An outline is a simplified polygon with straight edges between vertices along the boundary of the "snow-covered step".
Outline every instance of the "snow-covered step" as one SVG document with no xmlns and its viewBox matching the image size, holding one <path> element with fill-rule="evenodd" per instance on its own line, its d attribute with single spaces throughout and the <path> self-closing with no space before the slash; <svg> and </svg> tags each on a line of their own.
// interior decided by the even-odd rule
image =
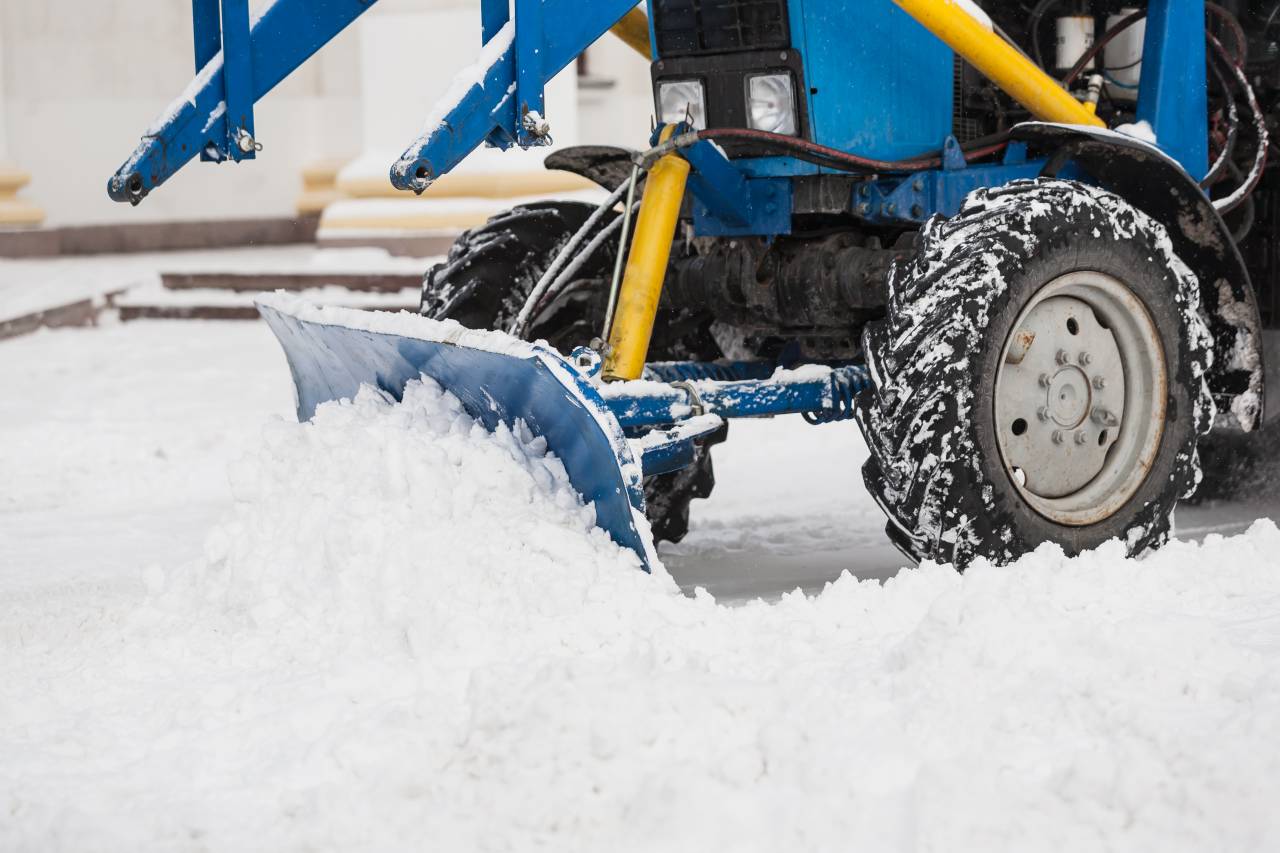
<svg viewBox="0 0 1280 853">
<path fill-rule="evenodd" d="M 365 293 L 394 293 L 420 288 L 425 267 L 422 271 L 402 272 L 337 273 L 324 271 L 302 272 L 161 272 L 161 284 L 164 289 L 174 291 L 227 291 L 245 293 L 280 290 L 303 291 L 326 287 L 337 287 L 347 291 Z"/>
<path fill-rule="evenodd" d="M 55 328 L 73 326 L 89 326 L 95 323 L 103 303 L 102 299 L 88 298 L 56 306 L 33 311 L 6 319 L 0 319 L 0 340 L 15 337 L 33 332 L 41 328 Z"/>
<path fill-rule="evenodd" d="M 300 244 L 184 252 L 163 252 L 12 259 L 0 258 L 0 339 L 22 335 L 45 326 L 92 325 L 103 311 L 118 308 L 124 320 L 146 317 L 247 319 L 256 317 L 251 298 L 255 292 L 283 289 L 312 295 L 318 302 L 356 308 L 417 309 L 421 277 L 440 256 L 398 257 L 379 247 L 318 248 L 314 245 Z"/>
<path fill-rule="evenodd" d="M 180 319 L 257 320 L 259 315 L 254 305 L 254 295 L 268 288 L 260 286 L 244 290 L 225 288 L 188 288 L 172 289 L 161 285 L 151 284 L 134 288 L 113 300 L 120 319 L 125 322 L 142 319 Z M 389 291 L 360 291 L 334 285 L 292 288 L 302 297 L 317 304 L 368 310 L 417 311 L 421 289 L 415 280 L 412 286 Z"/>
</svg>

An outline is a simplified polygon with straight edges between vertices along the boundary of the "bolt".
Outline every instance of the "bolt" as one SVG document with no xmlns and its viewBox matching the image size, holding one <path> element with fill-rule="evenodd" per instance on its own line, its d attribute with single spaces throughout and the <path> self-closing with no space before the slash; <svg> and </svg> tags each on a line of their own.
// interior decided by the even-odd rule
<svg viewBox="0 0 1280 853">
<path fill-rule="evenodd" d="M 913 183 L 912 187 L 915 192 L 922 192 L 924 188 L 924 183 L 922 178 L 916 178 Z"/>
<path fill-rule="evenodd" d="M 1098 390 L 1103 390 L 1106 386 L 1106 381 L 1104 377 L 1099 375 L 1093 377 L 1092 382 L 1094 388 Z"/>
<path fill-rule="evenodd" d="M 1086 352 L 1082 352 L 1079 356 L 1079 363 L 1084 366 L 1088 366 L 1092 361 L 1092 357 L 1090 353 Z"/>
<path fill-rule="evenodd" d="M 1049 412 L 1047 407 L 1042 406 L 1037 409 L 1037 416 L 1039 420 L 1043 422 L 1049 420 Z"/>
<path fill-rule="evenodd" d="M 1082 430 L 1075 433 L 1075 443 L 1078 445 L 1083 445 L 1088 442 L 1088 437 L 1086 433 Z"/>
<path fill-rule="evenodd" d="M 1060 430 L 1054 430 L 1052 434 L 1052 439 L 1055 444 L 1062 444 L 1064 440 L 1064 433 Z"/>
<path fill-rule="evenodd" d="M 1051 383 L 1051 377 L 1047 374 L 1041 374 L 1039 377 L 1039 386 L 1048 388 Z"/>
<path fill-rule="evenodd" d="M 255 149 L 255 142 L 253 138 L 247 131 L 241 130 L 238 140 L 238 145 L 242 152 L 249 153 Z"/>
<path fill-rule="evenodd" d="M 896 215 L 898 209 L 896 203 L 891 203 L 886 207 L 887 213 L 891 216 Z"/>
<path fill-rule="evenodd" d="M 917 219 L 922 218 L 924 212 L 924 208 L 919 204 L 913 204 L 911 211 L 912 216 Z"/>
<path fill-rule="evenodd" d="M 865 216 L 869 214 L 870 210 L 870 205 L 864 201 L 857 206 L 857 212 L 861 215 Z"/>
<path fill-rule="evenodd" d="M 1059 365 L 1065 365 L 1070 362 L 1070 357 L 1066 350 L 1060 349 L 1056 355 L 1056 360 Z"/>
</svg>

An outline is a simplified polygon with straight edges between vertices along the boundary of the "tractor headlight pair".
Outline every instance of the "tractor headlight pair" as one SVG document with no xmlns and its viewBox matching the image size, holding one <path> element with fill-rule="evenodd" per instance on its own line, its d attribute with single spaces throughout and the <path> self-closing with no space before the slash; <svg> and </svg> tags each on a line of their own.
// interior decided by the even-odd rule
<svg viewBox="0 0 1280 853">
<path fill-rule="evenodd" d="M 746 78 L 745 94 L 747 123 L 749 128 L 787 135 L 796 135 L 798 125 L 795 92 L 791 73 L 752 74 Z M 676 123 L 688 119 L 695 129 L 706 129 L 706 88 L 700 79 L 662 81 L 658 86 L 658 99 L 662 123 Z"/>
</svg>

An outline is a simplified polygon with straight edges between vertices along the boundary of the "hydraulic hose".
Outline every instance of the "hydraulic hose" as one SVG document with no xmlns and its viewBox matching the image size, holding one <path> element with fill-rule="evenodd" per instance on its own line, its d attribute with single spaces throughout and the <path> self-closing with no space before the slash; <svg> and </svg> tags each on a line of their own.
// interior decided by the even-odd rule
<svg viewBox="0 0 1280 853">
<path fill-rule="evenodd" d="M 802 160 L 845 171 L 882 173 L 923 171 L 940 167 L 943 161 L 941 152 L 901 161 L 888 161 L 864 157 L 791 136 L 752 129 L 736 128 L 715 128 L 695 132 L 699 140 L 724 140 L 756 143 L 775 150 L 783 151 Z M 984 140 L 976 140 L 980 145 L 969 144 L 962 147 L 966 161 L 971 162 L 1002 151 L 1008 144 L 1009 134 L 999 134 Z"/>
</svg>

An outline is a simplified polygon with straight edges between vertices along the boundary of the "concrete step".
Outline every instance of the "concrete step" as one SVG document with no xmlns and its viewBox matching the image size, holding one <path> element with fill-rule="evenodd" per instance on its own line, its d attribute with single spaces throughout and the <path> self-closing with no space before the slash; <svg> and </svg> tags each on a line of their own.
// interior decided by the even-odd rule
<svg viewBox="0 0 1280 853">
<path fill-rule="evenodd" d="M 94 325 L 102 308 L 101 302 L 91 299 L 83 299 L 66 304 L 25 314 L 0 321 L 0 340 L 11 338 L 30 333 L 42 328 L 53 328 L 87 326 Z"/>
<path fill-rule="evenodd" d="M 332 286 L 359 293 L 393 293 L 421 287 L 423 274 L 390 272 L 370 273 L 338 273 L 318 271 L 314 272 L 161 272 L 161 284 L 164 289 L 175 291 L 206 290 L 221 290 L 242 293 L 282 290 L 294 292 Z"/>
<path fill-rule="evenodd" d="M 147 319 L 170 320 L 204 320 L 253 321 L 259 319 L 259 313 L 254 305 L 175 305 L 153 304 L 124 304 L 117 307 L 118 315 L 121 322 L 127 322 Z M 381 305 L 376 307 L 364 305 L 330 302 L 325 304 L 361 310 L 408 311 L 416 311 L 418 306 L 414 304 Z"/>
</svg>

